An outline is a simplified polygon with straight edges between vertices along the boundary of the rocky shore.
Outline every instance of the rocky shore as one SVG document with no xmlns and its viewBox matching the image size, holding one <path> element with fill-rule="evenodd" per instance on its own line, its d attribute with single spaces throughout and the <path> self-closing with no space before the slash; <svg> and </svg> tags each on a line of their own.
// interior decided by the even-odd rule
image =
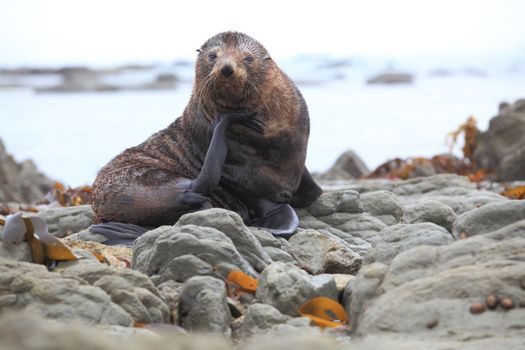
<svg viewBox="0 0 525 350">
<path fill-rule="evenodd" d="M 93 242 L 102 239 L 86 230 L 92 222 L 93 214 L 90 205 L 56 208 L 25 215 L 39 215 L 48 222 L 50 232 L 72 248 L 79 260 L 60 263 L 53 269 L 31 263 L 28 245 L 0 243 L 0 347 L 7 349 L 68 349 L 83 343 L 99 349 L 179 348 L 256 349 L 269 346 L 305 348 L 388 349 L 415 348 L 436 349 L 523 348 L 525 323 L 525 201 L 508 199 L 494 192 L 479 189 L 465 177 L 454 175 L 437 175 L 406 180 L 347 180 L 325 187 L 325 192 L 311 207 L 298 211 L 301 229 L 289 240 L 279 239 L 260 229 L 245 226 L 237 214 L 218 208 L 185 215 L 174 226 L 165 226 L 149 231 L 137 240 L 132 248 L 109 248 Z M 350 319 L 349 324 L 336 328 L 319 328 L 309 319 L 301 316 L 300 309 L 305 302 L 320 296 L 340 302 Z M 259 281 L 255 293 L 231 293 L 228 273 L 239 270 Z M 214 334 L 206 337 L 193 335 L 201 332 Z"/>
</svg>

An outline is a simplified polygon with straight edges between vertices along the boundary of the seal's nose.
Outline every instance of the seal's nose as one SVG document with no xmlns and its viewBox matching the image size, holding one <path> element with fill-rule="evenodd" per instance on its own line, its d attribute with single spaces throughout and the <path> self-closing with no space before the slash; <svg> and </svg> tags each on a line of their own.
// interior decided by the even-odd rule
<svg viewBox="0 0 525 350">
<path fill-rule="evenodd" d="M 225 64 L 220 70 L 223 76 L 226 77 L 230 77 L 234 72 L 234 71 L 233 67 L 229 64 Z"/>
</svg>

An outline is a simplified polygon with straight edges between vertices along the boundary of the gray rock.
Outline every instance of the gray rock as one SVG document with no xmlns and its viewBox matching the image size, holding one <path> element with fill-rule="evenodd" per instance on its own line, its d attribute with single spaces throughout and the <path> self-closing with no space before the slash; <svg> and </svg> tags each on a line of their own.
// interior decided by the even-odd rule
<svg viewBox="0 0 525 350">
<path fill-rule="evenodd" d="M 297 262 L 290 254 L 286 252 L 281 249 L 273 247 L 264 247 L 264 249 L 272 259 L 272 260 L 276 262 L 278 261 L 282 262 L 289 263 L 297 264 Z"/>
<path fill-rule="evenodd" d="M 366 263 L 378 262 L 389 263 L 399 253 L 420 245 L 445 245 L 454 241 L 452 235 L 445 229 L 433 223 L 417 223 L 412 225 L 404 224 L 399 224 L 387 227 L 379 233 L 380 238 L 373 244 L 373 248 L 369 251 L 365 258 Z"/>
<path fill-rule="evenodd" d="M 270 247 L 282 249 L 282 244 L 280 240 L 267 231 L 266 230 L 255 227 L 249 227 L 249 228 L 251 232 L 257 239 L 263 248 L 264 247 Z"/>
<path fill-rule="evenodd" d="M 352 179 L 361 177 L 367 175 L 370 171 L 362 159 L 353 151 L 349 150 L 340 155 L 333 166 L 328 170 L 324 173 L 318 176 L 320 180 L 339 180 Z"/>
<path fill-rule="evenodd" d="M 0 139 L 0 202 L 12 202 L 32 203 L 43 198 L 46 193 L 52 189 L 54 182 L 38 171 L 35 165 L 31 160 L 27 160 L 18 164 L 11 155 L 7 153 L 3 143 Z"/>
<path fill-rule="evenodd" d="M 353 251 L 347 243 L 338 237 L 327 232 L 312 230 L 306 230 L 298 233 L 291 237 L 289 241 L 290 244 L 289 249 L 290 254 L 308 271 L 313 274 L 330 273 L 355 274 L 361 266 L 362 261 L 362 257 Z"/>
<path fill-rule="evenodd" d="M 64 320 L 79 320 L 88 325 L 101 324 L 131 326 L 133 319 L 122 307 L 112 301 L 110 296 L 100 288 L 90 285 L 80 278 L 47 271 L 43 265 L 37 265 L 29 263 L 0 260 L 0 298 L 3 308 L 25 308 L 48 318 Z"/>
<path fill-rule="evenodd" d="M 467 237 L 487 233 L 496 230 L 505 226 L 524 219 L 525 217 L 525 201 L 521 200 L 509 200 L 501 202 L 489 204 L 465 213 L 458 218 L 453 229 L 453 234 L 456 238 L 460 238 L 464 233 Z"/>
<path fill-rule="evenodd" d="M 433 200 L 425 200 L 423 201 L 405 206 L 404 223 L 414 223 L 429 222 L 434 223 L 446 229 L 450 232 L 452 231 L 452 226 L 457 217 L 453 209 L 439 201 Z"/>
<path fill-rule="evenodd" d="M 214 228 L 191 225 L 181 226 L 163 226 L 147 232 L 136 240 L 134 244 L 132 267 L 137 270 L 162 281 L 170 280 L 172 271 L 166 266 L 176 266 L 177 264 L 170 265 L 172 260 L 186 255 L 193 255 L 210 266 L 216 267 L 220 264 L 227 264 L 255 277 L 258 275 L 250 264 L 240 255 L 230 238 L 223 233 Z M 197 268 L 192 271 L 202 271 Z M 188 277 L 187 273 L 184 277 Z"/>
<path fill-rule="evenodd" d="M 366 84 L 411 84 L 414 78 L 412 74 L 406 73 L 386 72 L 388 73 L 382 73 L 368 79 Z"/>
<path fill-rule="evenodd" d="M 499 115 L 491 119 L 488 130 L 480 136 L 478 145 L 474 153 L 473 158 L 480 167 L 491 170 L 496 173 L 496 181 L 504 181 L 521 180 L 525 179 L 525 136 L 525 114 L 524 101 L 520 100 L 513 105 L 507 105 L 505 109 L 500 111 Z"/>
<path fill-rule="evenodd" d="M 230 313 L 226 298 L 226 290 L 224 282 L 216 278 L 205 276 L 196 276 L 189 279 L 185 284 L 180 295 L 179 306 L 179 310 L 180 320 L 182 327 L 191 331 L 197 331 L 223 334 L 227 336 L 231 335 L 231 330 L 230 325 L 233 319 Z"/>
<path fill-rule="evenodd" d="M 238 333 L 242 337 L 247 337 L 263 333 L 275 325 L 285 323 L 292 319 L 290 316 L 284 315 L 277 310 L 277 309 L 270 305 L 256 303 L 248 306 L 245 316 Z"/>
<path fill-rule="evenodd" d="M 310 205 L 307 209 L 314 217 L 326 216 L 337 212 L 352 213 L 359 213 L 363 211 L 360 201 L 360 195 L 355 191 L 350 190 L 346 191 L 328 192 L 322 194 L 314 203 Z"/>
<path fill-rule="evenodd" d="M 88 228 L 93 222 L 94 214 L 91 205 L 82 205 L 79 206 L 49 209 L 38 213 L 38 215 L 46 220 L 49 229 L 49 233 L 57 237 L 64 237 Z"/>
<path fill-rule="evenodd" d="M 147 323 L 162 323 L 169 322 L 169 309 L 165 302 L 161 299 L 158 290 L 147 276 L 137 271 L 129 269 L 116 270 L 95 260 L 82 259 L 77 261 L 65 262 L 60 263 L 55 271 L 70 278 L 80 278 L 90 284 L 103 290 L 111 297 L 112 301 L 124 309 L 133 318 L 134 322 Z"/>
<path fill-rule="evenodd" d="M 516 330 L 522 330 L 525 325 L 525 309 L 517 308 L 507 311 L 500 308 L 494 311 L 489 310 L 479 315 L 470 314 L 469 307 L 474 303 L 484 303 L 488 293 L 494 293 L 501 297 L 507 297 L 518 303 L 525 299 L 525 291 L 519 286 L 525 279 L 525 219 L 492 232 L 459 241 L 443 246 L 419 246 L 400 253 L 394 258 L 389 266 L 377 263 L 363 267 L 351 288 L 351 302 L 352 326 L 358 336 L 401 334 L 417 335 L 427 339 L 438 339 L 443 337 L 455 341 L 468 341 L 481 338 L 485 339 L 505 337 L 512 338 L 518 337 Z M 437 323 L 436 327 L 426 327 L 429 322 Z"/>
<path fill-rule="evenodd" d="M 179 256 L 171 260 L 161 268 L 159 275 L 161 276 L 160 283 L 171 280 L 183 282 L 194 276 L 213 275 L 213 267 L 209 264 L 194 255 L 185 255 Z"/>
<path fill-rule="evenodd" d="M 272 305 L 282 313 L 293 316 L 298 316 L 300 307 L 308 300 L 318 296 L 324 296 L 337 300 L 337 288 L 334 280 L 332 276 L 326 274 L 313 276 L 293 265 L 277 262 L 268 266 L 261 274 L 256 294 L 258 300 L 263 303 Z"/>
<path fill-rule="evenodd" d="M 171 280 L 164 282 L 157 286 L 157 288 L 161 297 L 166 303 L 170 311 L 171 323 L 176 324 L 180 323 L 178 310 L 179 308 L 180 293 L 181 293 L 183 287 L 183 283 L 176 282 Z"/>
<path fill-rule="evenodd" d="M 238 251 L 257 271 L 262 271 L 272 260 L 264 250 L 258 240 L 243 222 L 240 216 L 234 212 L 219 208 L 214 208 L 183 215 L 175 226 L 178 227 L 185 225 L 197 225 L 197 226 L 214 228 L 223 233 L 230 238 Z"/>
<path fill-rule="evenodd" d="M 368 192 L 361 195 L 361 202 L 366 212 L 376 217 L 382 221 L 387 225 L 392 225 L 399 222 L 403 216 L 404 210 L 400 200 L 392 192 L 383 190 L 379 191 Z"/>
<path fill-rule="evenodd" d="M 367 213 L 350 214 L 348 213 L 335 213 L 328 216 L 318 218 L 331 226 L 351 235 L 351 236 L 363 239 L 369 242 L 374 240 L 377 235 L 377 233 L 387 227 L 381 220 Z"/>
<path fill-rule="evenodd" d="M 32 257 L 31 252 L 29 246 L 26 242 L 18 243 L 5 243 L 0 241 L 0 258 L 8 260 L 17 261 L 32 262 Z"/>
</svg>

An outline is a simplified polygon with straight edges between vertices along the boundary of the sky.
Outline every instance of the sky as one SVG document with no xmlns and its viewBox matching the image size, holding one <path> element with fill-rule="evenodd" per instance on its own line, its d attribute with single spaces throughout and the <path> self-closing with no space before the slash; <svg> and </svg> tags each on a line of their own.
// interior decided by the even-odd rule
<svg viewBox="0 0 525 350">
<path fill-rule="evenodd" d="M 161 62 L 170 61 L 177 57 L 194 58 L 195 51 L 206 39 L 219 32 L 226 30 L 243 31 L 262 42 L 275 58 L 311 53 L 325 53 L 337 56 L 354 55 L 399 55 L 448 53 L 457 54 L 476 54 L 513 53 L 525 51 L 525 0 L 402 0 L 332 1 L 237 0 L 231 1 L 203 0 L 197 1 L 149 0 L 0 0 L 0 66 L 80 64 L 109 64 L 141 62 Z"/>
</svg>

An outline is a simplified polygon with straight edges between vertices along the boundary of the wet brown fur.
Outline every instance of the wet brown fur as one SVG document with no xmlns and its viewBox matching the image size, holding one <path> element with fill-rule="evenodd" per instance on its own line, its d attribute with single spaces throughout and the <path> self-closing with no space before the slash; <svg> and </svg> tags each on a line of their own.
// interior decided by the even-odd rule
<svg viewBox="0 0 525 350">
<path fill-rule="evenodd" d="M 244 34 L 233 32 L 225 32 L 212 37 L 200 49 L 195 68 L 195 81 L 191 98 L 182 116 L 138 146 L 126 150 L 101 169 L 93 185 L 93 206 L 99 222 L 116 221 L 151 226 L 175 223 L 183 213 L 196 210 L 191 208 L 172 207 L 173 198 L 180 190 L 180 183 L 186 179 L 195 179 L 200 172 L 212 134 L 212 123 L 219 113 L 236 111 L 245 112 L 256 112 L 256 118 L 264 122 L 264 135 L 240 125 L 232 125 L 228 131 L 228 152 L 219 187 L 211 195 L 211 205 L 237 211 L 246 221 L 251 216 L 250 209 L 243 199 L 251 195 L 280 203 L 286 203 L 297 189 L 303 172 L 309 133 L 309 121 L 307 107 L 297 87 L 278 67 L 261 44 Z M 235 71 L 231 80 L 221 78 L 219 63 L 230 62 Z M 254 60 L 249 62 L 248 56 Z"/>
</svg>

